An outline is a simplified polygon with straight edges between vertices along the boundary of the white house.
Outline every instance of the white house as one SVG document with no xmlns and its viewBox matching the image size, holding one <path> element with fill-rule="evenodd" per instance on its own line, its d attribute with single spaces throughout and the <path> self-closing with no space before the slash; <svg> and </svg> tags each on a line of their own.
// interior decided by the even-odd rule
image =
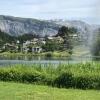
<svg viewBox="0 0 100 100">
<path fill-rule="evenodd" d="M 35 53 L 40 53 L 42 50 L 42 48 L 40 47 L 32 47 L 32 52 Z"/>
</svg>

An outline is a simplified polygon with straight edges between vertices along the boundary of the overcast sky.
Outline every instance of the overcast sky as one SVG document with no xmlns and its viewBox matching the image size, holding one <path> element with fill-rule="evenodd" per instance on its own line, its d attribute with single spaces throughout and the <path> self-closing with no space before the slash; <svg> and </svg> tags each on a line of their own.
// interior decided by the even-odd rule
<svg viewBox="0 0 100 100">
<path fill-rule="evenodd" d="M 25 17 L 41 19 L 60 19 L 77 20 L 82 20 L 87 22 L 91 24 L 100 24 L 100 7 L 99 9 L 100 4 L 100 0 L 0 0 L 0 15 L 9 15 L 19 17 Z"/>
</svg>

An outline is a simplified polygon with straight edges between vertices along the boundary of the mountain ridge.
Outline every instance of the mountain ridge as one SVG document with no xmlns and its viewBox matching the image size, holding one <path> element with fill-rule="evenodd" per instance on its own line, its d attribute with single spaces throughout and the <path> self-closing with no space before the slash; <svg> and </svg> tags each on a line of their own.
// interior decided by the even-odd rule
<svg viewBox="0 0 100 100">
<path fill-rule="evenodd" d="M 96 26 L 91 25 L 79 20 L 71 20 L 73 21 L 69 20 L 42 20 L 31 18 L 26 18 L 16 17 L 10 16 L 0 15 L 0 30 L 12 36 L 17 36 L 27 34 L 33 34 L 38 35 L 44 37 L 45 35 L 52 36 L 57 34 L 59 29 L 59 27 L 63 26 L 72 27 L 73 27 L 79 30 L 77 31 L 80 33 L 81 37 L 86 37 L 84 38 L 88 37 L 89 33 L 90 34 L 95 31 L 97 27 L 98 29 L 100 26 L 98 25 L 94 25 Z"/>
</svg>

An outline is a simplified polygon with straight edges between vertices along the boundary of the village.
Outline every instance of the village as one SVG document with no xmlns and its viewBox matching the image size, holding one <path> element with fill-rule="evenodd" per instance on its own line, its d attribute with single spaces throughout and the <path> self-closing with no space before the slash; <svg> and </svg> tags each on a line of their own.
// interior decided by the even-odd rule
<svg viewBox="0 0 100 100">
<path fill-rule="evenodd" d="M 12 42 L 13 43 L 8 43 L 4 44 L 4 45 L 1 49 L 0 51 L 5 51 L 14 52 L 18 52 L 29 53 L 27 52 L 38 53 L 43 52 L 43 50 L 42 46 L 46 44 L 46 40 L 43 38 L 33 38 L 35 39 L 25 41 L 22 43 L 21 44 L 19 40 L 16 41 L 16 43 Z M 47 37 L 48 40 L 53 41 L 63 42 L 63 39 L 60 37 L 55 38 L 53 37 Z"/>
<path fill-rule="evenodd" d="M 59 47 L 62 43 L 65 47 L 64 40 L 62 37 L 58 36 L 57 37 L 53 37 L 39 38 L 34 38 L 30 40 L 25 41 L 22 43 L 18 40 L 15 41 L 17 42 L 13 41 L 11 42 L 13 43 L 5 43 L 2 47 L 1 49 L 0 47 L 0 52 L 5 52 L 18 53 L 18 52 L 25 53 L 38 53 L 45 52 L 47 47 L 46 48 L 45 44 L 46 46 L 49 40 L 49 43 L 51 42 L 52 44 L 51 45 L 55 44 L 56 47 L 58 43 L 58 45 Z M 74 39 L 78 39 L 78 35 L 77 34 L 73 34 L 75 35 L 69 36 Z M 51 46 L 50 48 L 52 48 Z M 51 44 L 48 44 L 49 45 Z"/>
</svg>

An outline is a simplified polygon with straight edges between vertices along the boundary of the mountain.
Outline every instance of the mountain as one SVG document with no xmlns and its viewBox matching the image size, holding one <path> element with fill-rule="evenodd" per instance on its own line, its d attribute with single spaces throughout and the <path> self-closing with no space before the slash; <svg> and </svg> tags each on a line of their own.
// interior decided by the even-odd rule
<svg viewBox="0 0 100 100">
<path fill-rule="evenodd" d="M 56 34 L 59 27 L 54 23 L 49 22 L 35 19 L 27 18 L 22 18 L 9 16 L 5 16 L 1 15 L 0 18 L 0 29 L 4 32 L 8 33 L 8 34 L 13 36 L 17 36 L 25 34 L 34 34 L 42 36 L 49 35 L 54 35 Z"/>
<path fill-rule="evenodd" d="M 71 20 L 73 21 L 67 20 L 40 20 L 29 18 L 24 18 L 9 16 L 0 15 L 0 28 L 2 31 L 7 33 L 12 36 L 17 36 L 27 34 L 31 34 L 35 35 L 34 34 L 39 36 L 43 36 L 42 37 L 46 35 L 52 36 L 57 34 L 59 27 L 64 26 L 62 25 L 69 27 L 73 27 L 77 29 L 80 34 L 80 38 L 83 38 L 84 41 L 88 39 L 91 35 L 92 33 L 93 35 L 94 30 L 97 30 L 95 29 L 100 27 L 100 26 L 97 25 L 93 26 L 95 25 L 90 25 L 82 21 L 76 20 Z"/>
</svg>

